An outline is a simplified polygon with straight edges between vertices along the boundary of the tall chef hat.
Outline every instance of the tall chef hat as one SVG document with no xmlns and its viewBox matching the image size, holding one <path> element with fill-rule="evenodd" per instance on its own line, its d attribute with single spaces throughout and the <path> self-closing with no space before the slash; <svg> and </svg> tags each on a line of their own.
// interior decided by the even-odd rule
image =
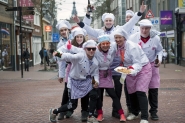
<svg viewBox="0 0 185 123">
<path fill-rule="evenodd" d="M 74 27 L 76 28 L 72 29 L 71 33 L 73 37 L 78 36 L 76 35 L 82 34 L 84 36 L 88 35 L 87 34 L 86 30 L 79 27 Z"/>
<path fill-rule="evenodd" d="M 102 20 L 104 23 L 105 19 L 110 18 L 114 21 L 115 17 L 112 13 L 104 13 L 102 16 Z"/>
<path fill-rule="evenodd" d="M 150 20 L 146 19 L 143 19 L 137 23 L 141 26 L 145 26 L 152 27 L 153 25 Z"/>
<path fill-rule="evenodd" d="M 126 16 L 131 15 L 129 16 L 134 16 L 134 12 L 131 10 L 127 10 L 126 12 Z"/>
<path fill-rule="evenodd" d="M 64 27 L 70 29 L 71 29 L 71 25 L 68 21 L 64 20 L 60 20 L 60 22 L 59 20 L 56 26 L 57 29 L 59 30 Z"/>
<path fill-rule="evenodd" d="M 124 29 L 121 28 L 117 29 L 114 33 L 114 35 L 120 35 L 124 37 L 125 37 L 126 41 L 128 38 L 128 34 Z"/>
<path fill-rule="evenodd" d="M 89 40 L 85 42 L 82 47 L 84 48 L 89 47 L 96 47 L 97 45 L 97 43 L 93 40 Z"/>
</svg>

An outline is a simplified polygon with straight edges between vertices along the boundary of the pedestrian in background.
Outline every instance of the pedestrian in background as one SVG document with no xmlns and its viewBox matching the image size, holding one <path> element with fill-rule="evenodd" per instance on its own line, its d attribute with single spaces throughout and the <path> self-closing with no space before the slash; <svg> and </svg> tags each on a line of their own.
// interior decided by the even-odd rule
<svg viewBox="0 0 185 123">
<path fill-rule="evenodd" d="M 41 59 L 41 63 L 40 63 L 42 66 L 43 62 L 43 58 L 44 56 L 43 52 L 44 48 L 42 48 L 39 52 L 40 57 Z"/>
<path fill-rule="evenodd" d="M 47 50 L 44 48 L 44 56 L 46 63 L 47 61 L 48 67 L 49 65 L 49 58 Z"/>
<path fill-rule="evenodd" d="M 25 67 L 25 71 L 29 71 L 29 62 L 30 54 L 28 50 L 28 48 L 25 48 L 27 49 L 23 52 L 23 56 Z"/>
<path fill-rule="evenodd" d="M 165 65 L 165 61 L 166 59 L 168 54 L 164 48 L 163 51 L 163 62 Z"/>
</svg>

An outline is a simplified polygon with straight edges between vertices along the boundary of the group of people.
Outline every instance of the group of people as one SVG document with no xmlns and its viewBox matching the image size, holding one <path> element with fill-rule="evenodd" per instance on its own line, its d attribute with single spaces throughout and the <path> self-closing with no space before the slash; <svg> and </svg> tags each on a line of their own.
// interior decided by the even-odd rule
<svg viewBox="0 0 185 123">
<path fill-rule="evenodd" d="M 102 20 L 104 23 L 104 27 L 100 29 L 94 29 L 90 26 L 91 20 L 90 15 L 88 11 L 82 23 L 76 15 L 73 20 L 79 25 L 76 27 L 72 28 L 69 22 L 65 20 L 60 20 L 56 26 L 60 32 L 61 37 L 57 48 L 59 49 L 52 54 L 58 57 L 59 73 L 59 82 L 65 82 L 65 86 L 61 106 L 56 109 L 50 109 L 49 116 L 49 120 L 52 122 L 56 122 L 57 115 L 59 120 L 65 119 L 63 117 L 69 118 L 77 107 L 78 103 L 78 99 L 81 99 L 81 120 L 88 123 L 98 123 L 104 120 L 103 113 L 103 97 L 104 89 L 108 93 L 112 100 L 112 116 L 120 119 L 120 122 L 124 122 L 127 120 L 135 120 L 141 111 L 141 119 L 140 123 L 148 123 L 148 101 L 150 106 L 149 112 L 152 120 L 158 120 L 157 110 L 158 108 L 158 89 L 160 85 L 159 67 L 162 60 L 163 47 L 162 46 L 158 34 L 155 30 L 151 30 L 152 24 L 148 19 L 138 20 L 142 17 L 142 13 L 146 10 L 146 5 L 142 4 L 139 12 L 135 13 L 130 10 L 126 10 L 126 23 L 122 26 L 118 26 L 114 27 L 114 22 L 115 16 L 111 13 L 106 13 L 102 15 Z M 115 71 L 114 69 L 120 66 L 121 66 L 133 71 L 125 77 L 124 87 L 126 102 L 128 109 L 127 118 L 121 104 L 122 86 L 120 82 L 122 74 Z M 93 40 L 84 40 L 87 34 L 93 37 L 97 38 L 97 42 Z M 139 26 L 134 26 L 138 22 Z M 157 57 L 159 62 L 155 62 Z M 70 30 L 72 34 L 68 34 Z M 148 93 L 148 98 L 146 94 L 146 93 Z"/>
</svg>

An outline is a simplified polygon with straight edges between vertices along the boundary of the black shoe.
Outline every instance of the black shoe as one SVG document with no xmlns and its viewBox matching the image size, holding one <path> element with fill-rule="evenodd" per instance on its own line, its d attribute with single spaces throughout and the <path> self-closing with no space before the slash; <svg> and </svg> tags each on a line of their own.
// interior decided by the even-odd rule
<svg viewBox="0 0 185 123">
<path fill-rule="evenodd" d="M 159 120 L 159 118 L 157 114 L 156 113 L 152 113 L 154 114 L 151 114 L 151 119 L 154 120 Z"/>
<path fill-rule="evenodd" d="M 87 120 L 87 118 L 89 113 L 86 111 L 82 111 L 81 114 L 81 120 L 82 122 L 86 122 Z"/>
<path fill-rule="evenodd" d="M 58 120 L 63 120 L 66 113 L 65 112 L 61 112 L 58 117 Z"/>
<path fill-rule="evenodd" d="M 95 109 L 93 117 L 94 116 L 96 119 L 98 116 L 97 109 L 96 111 Z"/>
<path fill-rule="evenodd" d="M 112 112 L 112 117 L 114 117 L 120 119 L 120 116 L 117 112 L 113 111 Z"/>
<path fill-rule="evenodd" d="M 73 111 L 67 111 L 66 114 L 66 118 L 70 118 L 73 113 Z"/>
</svg>

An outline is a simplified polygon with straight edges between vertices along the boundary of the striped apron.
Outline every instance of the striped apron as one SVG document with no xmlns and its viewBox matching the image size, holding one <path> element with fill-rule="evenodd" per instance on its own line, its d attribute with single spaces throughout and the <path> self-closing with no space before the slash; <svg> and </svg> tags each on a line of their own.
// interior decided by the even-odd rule
<svg viewBox="0 0 185 123">
<path fill-rule="evenodd" d="M 93 89 L 92 83 L 92 79 L 89 75 L 85 80 L 76 80 L 72 78 L 70 78 L 71 86 L 71 99 L 77 99 L 81 98 L 85 96 Z"/>
<path fill-rule="evenodd" d="M 113 82 L 112 79 L 112 75 L 111 70 L 99 70 L 99 88 L 114 88 Z"/>
<path fill-rule="evenodd" d="M 155 67 L 155 66 L 154 62 L 149 63 L 151 64 L 152 70 L 152 76 L 151 80 L 149 84 L 149 88 L 159 88 L 160 86 L 160 78 L 159 71 L 159 67 Z"/>
<path fill-rule="evenodd" d="M 152 74 L 152 69 L 150 63 L 146 64 L 148 65 L 143 66 L 141 71 L 139 73 L 138 72 L 136 76 L 128 75 L 127 74 L 126 80 L 128 92 L 130 94 L 135 93 L 137 91 L 146 92 L 148 91 L 148 87 L 151 80 Z"/>
</svg>

